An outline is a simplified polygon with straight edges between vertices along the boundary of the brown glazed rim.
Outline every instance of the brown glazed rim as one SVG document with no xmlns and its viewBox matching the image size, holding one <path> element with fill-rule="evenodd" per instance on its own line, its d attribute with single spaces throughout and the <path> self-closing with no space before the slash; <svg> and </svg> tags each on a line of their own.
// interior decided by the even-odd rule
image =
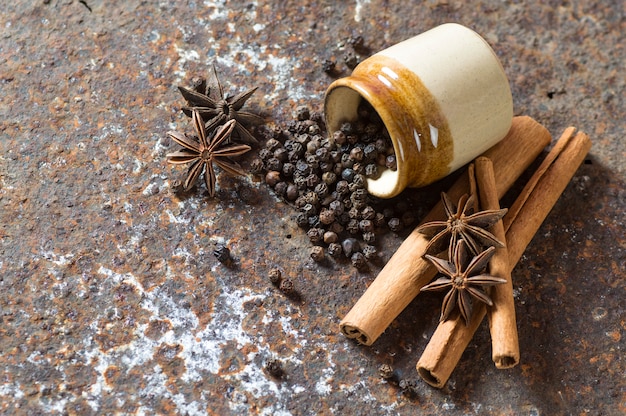
<svg viewBox="0 0 626 416">
<path fill-rule="evenodd" d="M 407 186 L 417 187 L 429 184 L 449 173 L 449 166 L 453 156 L 453 146 L 448 123 L 437 102 L 421 81 L 418 76 L 394 59 L 380 55 L 375 55 L 358 65 L 351 76 L 337 80 L 331 84 L 326 93 L 325 108 L 326 120 L 329 134 L 339 128 L 342 122 L 357 120 L 357 108 L 361 99 L 367 100 L 378 113 L 386 127 L 392 140 L 397 161 L 397 172 L 385 171 L 378 180 L 368 180 L 369 193 L 382 198 L 390 198 L 397 195 Z M 438 140 L 436 148 L 431 139 L 430 126 L 436 126 L 438 130 Z M 415 138 L 416 133 L 421 143 L 420 151 Z M 344 97 L 339 98 L 335 95 L 344 93 Z M 383 182 L 388 184 L 380 187 Z"/>
</svg>

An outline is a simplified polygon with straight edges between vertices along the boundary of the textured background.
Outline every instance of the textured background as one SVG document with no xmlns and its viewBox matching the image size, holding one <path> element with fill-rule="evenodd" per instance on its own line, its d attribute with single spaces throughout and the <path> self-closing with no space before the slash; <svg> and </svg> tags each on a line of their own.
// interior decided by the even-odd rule
<svg viewBox="0 0 626 416">
<path fill-rule="evenodd" d="M 623 1 L 497 1 L 353 2 L 133 1 L 11 0 L 0 4 L 0 414 L 102 414 L 115 412 L 145 414 L 415 414 L 612 414 L 626 412 L 625 189 L 625 8 Z M 379 271 L 360 273 L 344 262 L 321 267 L 308 258 L 310 242 L 293 221 L 295 212 L 252 175 L 237 180 L 220 175 L 218 198 L 209 198 L 203 185 L 183 197 L 169 187 L 184 171 L 165 164 L 165 154 L 177 147 L 164 134 L 171 129 L 190 131 L 191 125 L 179 110 L 183 102 L 175 87 L 205 74 L 214 63 L 230 94 L 254 85 L 260 88 L 247 105 L 279 126 L 289 121 L 300 103 L 320 111 L 324 90 L 333 79 L 322 71 L 323 59 L 335 58 L 344 75 L 349 74 L 342 62 L 350 36 L 361 34 L 371 53 L 449 20 L 465 24 L 483 35 L 499 54 L 511 82 L 516 114 L 530 115 L 557 136 L 571 124 L 590 134 L 594 147 L 513 272 L 523 361 L 514 370 L 497 371 L 491 363 L 488 330 L 481 326 L 445 389 L 436 391 L 418 379 L 414 366 L 437 322 L 439 297 L 422 295 L 410 305 L 372 347 L 361 347 L 338 334 L 338 323 Z M 376 375 L 380 363 L 392 364 L 400 378 L 417 381 L 417 396 L 411 399 Z M 300 298 L 291 301 L 269 283 L 266 271 L 277 266 L 294 279 Z M 211 253 L 217 243 L 228 244 L 237 263 L 227 270 Z M 389 258 L 407 232 L 386 235 L 381 245 L 383 257 Z M 279 381 L 262 370 L 270 358 L 281 359 L 286 375 Z M 407 198 L 422 198 L 425 211 L 434 198 L 409 192 Z"/>
</svg>

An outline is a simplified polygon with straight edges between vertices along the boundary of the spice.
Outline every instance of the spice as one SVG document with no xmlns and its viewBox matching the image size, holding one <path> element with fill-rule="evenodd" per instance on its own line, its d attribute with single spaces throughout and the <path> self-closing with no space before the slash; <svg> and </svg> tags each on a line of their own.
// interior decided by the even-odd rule
<svg viewBox="0 0 626 416">
<path fill-rule="evenodd" d="M 456 243 L 463 238 L 473 255 L 479 255 L 482 246 L 504 247 L 504 244 L 497 239 L 487 229 L 500 220 L 506 213 L 508 209 L 490 210 L 480 211 L 470 215 L 473 208 L 474 196 L 465 194 L 460 198 L 456 207 L 446 193 L 442 191 L 441 198 L 447 220 L 443 221 L 431 221 L 418 227 L 416 231 L 431 238 L 426 250 L 426 254 L 437 254 L 448 248 L 448 258 L 453 259 L 452 251 L 456 247 Z"/>
<path fill-rule="evenodd" d="M 311 249 L 310 257 L 316 262 L 320 262 L 324 260 L 324 248 L 321 246 L 313 246 Z"/>
<path fill-rule="evenodd" d="M 212 197 L 215 193 L 216 176 L 213 164 L 217 165 L 226 172 L 233 175 L 245 175 L 245 173 L 237 163 L 233 162 L 230 158 L 244 154 L 250 150 L 250 146 L 241 144 L 223 145 L 224 141 L 230 137 L 235 122 L 231 120 L 217 129 L 211 139 L 207 138 L 207 130 L 210 132 L 215 123 L 207 129 L 199 112 L 194 111 L 192 117 L 194 126 L 199 139 L 177 132 L 171 131 L 166 134 L 183 147 L 183 149 L 167 155 L 168 162 L 174 164 L 184 164 L 191 163 L 182 187 L 186 190 L 190 189 L 204 170 L 204 176 L 206 187 Z"/>
<path fill-rule="evenodd" d="M 381 364 L 378 369 L 378 373 L 380 377 L 386 380 L 388 380 L 394 377 L 394 371 L 390 364 Z"/>
<path fill-rule="evenodd" d="M 506 279 L 492 276 L 482 273 L 494 253 L 495 248 L 491 247 L 470 259 L 465 240 L 459 240 L 453 250 L 452 262 L 429 255 L 425 256 L 443 276 L 423 287 L 422 291 L 450 289 L 443 301 L 440 321 L 446 321 L 455 309 L 457 305 L 466 324 L 469 324 L 472 312 L 471 297 L 490 306 L 493 304 L 490 298 L 484 291 L 482 287 L 506 283 Z"/>
<path fill-rule="evenodd" d="M 291 295 L 295 293 L 295 286 L 293 282 L 289 277 L 283 279 L 280 283 L 279 288 L 281 291 L 287 295 Z"/>
<path fill-rule="evenodd" d="M 214 251 L 213 253 L 219 262 L 227 266 L 229 266 L 232 264 L 232 260 L 230 251 L 227 247 L 222 245 L 218 245 Z"/>
<path fill-rule="evenodd" d="M 268 374 L 273 377 L 277 378 L 281 378 L 283 374 L 283 370 L 281 362 L 277 359 L 271 359 L 269 360 L 268 360 L 264 367 Z"/>
<path fill-rule="evenodd" d="M 363 270 L 367 267 L 367 262 L 365 256 L 360 252 L 356 252 L 352 254 L 351 258 L 351 262 L 354 267 L 359 270 Z"/>
<path fill-rule="evenodd" d="M 279 284 L 282 278 L 282 274 L 279 268 L 272 268 L 268 273 L 269 280 L 274 284 Z"/>
<path fill-rule="evenodd" d="M 237 137 L 246 142 L 257 143 L 256 139 L 248 130 L 245 126 L 263 123 L 263 119 L 257 115 L 246 111 L 241 111 L 242 107 L 258 87 L 252 88 L 231 97 L 225 96 L 223 88 L 219 80 L 215 67 L 213 67 L 214 82 L 217 84 L 217 90 L 220 96 L 212 97 L 207 86 L 205 93 L 179 86 L 179 90 L 190 106 L 182 108 L 186 115 L 191 116 L 196 111 L 200 113 L 205 119 L 209 120 L 209 124 L 216 122 L 220 124 L 233 120 L 235 121 L 234 129 Z"/>
</svg>

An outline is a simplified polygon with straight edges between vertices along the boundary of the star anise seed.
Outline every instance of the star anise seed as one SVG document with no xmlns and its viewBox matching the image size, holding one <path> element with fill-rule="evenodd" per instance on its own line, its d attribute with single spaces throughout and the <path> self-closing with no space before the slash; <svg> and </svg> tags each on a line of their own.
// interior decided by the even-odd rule
<svg viewBox="0 0 626 416">
<path fill-rule="evenodd" d="M 418 227 L 417 231 L 431 238 L 424 253 L 433 255 L 437 254 L 448 248 L 449 252 L 448 258 L 452 259 L 452 252 L 459 240 L 464 240 L 473 254 L 478 255 L 483 247 L 504 247 L 504 243 L 499 241 L 495 236 L 486 230 L 500 220 L 507 212 L 506 208 L 495 210 L 486 210 L 472 213 L 474 196 L 462 195 L 456 207 L 447 194 L 442 192 L 442 201 L 447 218 L 445 221 L 434 221 L 426 223 Z"/>
<path fill-rule="evenodd" d="M 199 111 L 193 111 L 192 118 L 197 137 L 190 137 L 182 133 L 171 131 L 166 134 L 183 147 L 183 149 L 167 155 L 168 162 L 174 164 L 184 164 L 191 163 L 182 187 L 186 190 L 190 189 L 204 170 L 204 178 L 206 186 L 211 196 L 215 195 L 216 175 L 213 163 L 228 173 L 234 175 L 245 175 L 245 171 L 236 163 L 229 158 L 241 155 L 249 151 L 251 147 L 247 145 L 239 144 L 223 145 L 230 136 L 236 123 L 233 119 L 216 129 L 217 120 L 206 127 Z M 214 131 L 213 136 L 209 139 L 206 132 Z"/>
<path fill-rule="evenodd" d="M 187 116 L 191 116 L 193 111 L 197 111 L 202 115 L 204 119 L 208 120 L 207 125 L 213 124 L 216 121 L 220 121 L 218 125 L 231 120 L 236 120 L 234 129 L 237 137 L 245 142 L 252 143 L 258 143 L 257 139 L 250 133 L 246 126 L 259 124 L 263 122 L 262 118 L 255 114 L 241 110 L 244 104 L 257 89 L 258 87 L 252 88 L 231 97 L 226 96 L 218 77 L 215 67 L 213 67 L 214 82 L 216 83 L 218 95 L 214 97 L 210 87 L 203 85 L 198 86 L 194 89 L 191 89 L 179 86 L 179 90 L 187 102 L 189 106 L 182 109 Z M 202 93 L 204 89 L 207 93 Z"/>
<path fill-rule="evenodd" d="M 502 283 L 506 283 L 506 279 L 493 276 L 483 273 L 496 248 L 492 246 L 470 259 L 465 240 L 459 240 L 455 247 L 452 262 L 429 255 L 425 256 L 437 269 L 443 276 L 423 287 L 421 291 L 432 291 L 449 289 L 443 300 L 440 322 L 447 320 L 458 305 L 462 317 L 467 326 L 470 322 L 472 311 L 471 297 L 490 306 L 494 303 L 482 288 Z"/>
</svg>

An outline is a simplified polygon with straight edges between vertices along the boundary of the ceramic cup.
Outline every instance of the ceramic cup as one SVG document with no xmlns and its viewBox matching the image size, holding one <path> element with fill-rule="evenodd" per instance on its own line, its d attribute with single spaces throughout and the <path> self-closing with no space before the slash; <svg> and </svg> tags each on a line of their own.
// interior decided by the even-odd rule
<svg viewBox="0 0 626 416">
<path fill-rule="evenodd" d="M 508 81 L 502 65 L 488 43 L 475 32 L 461 25 L 450 23 L 439 26 L 375 54 L 358 65 L 350 76 L 336 80 L 328 88 L 325 99 L 325 116 L 329 134 L 339 129 L 342 123 L 357 120 L 360 100 L 367 100 L 380 116 L 392 140 L 397 162 L 397 171 L 385 169 L 377 180 L 367 179 L 368 191 L 373 195 L 383 198 L 396 197 L 404 188 L 424 186 L 444 177 L 467 163 L 501 140 L 507 133 L 512 123 L 513 111 L 512 98 Z"/>
</svg>

